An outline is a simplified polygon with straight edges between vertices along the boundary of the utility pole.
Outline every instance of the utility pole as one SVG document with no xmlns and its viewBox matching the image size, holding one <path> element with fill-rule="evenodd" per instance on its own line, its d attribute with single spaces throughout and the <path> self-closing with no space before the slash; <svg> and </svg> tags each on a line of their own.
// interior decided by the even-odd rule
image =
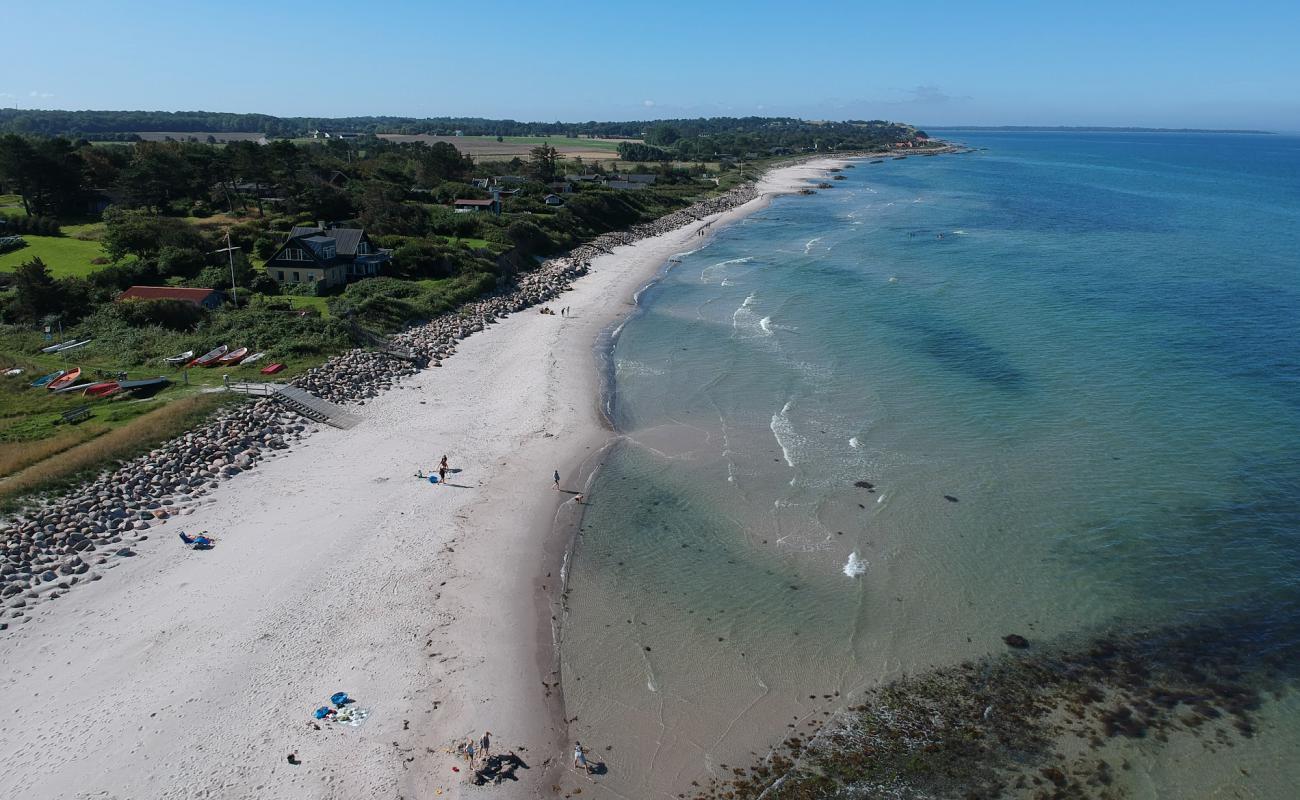
<svg viewBox="0 0 1300 800">
<path fill-rule="evenodd" d="M 229 262 L 232 286 L 232 301 L 237 307 L 237 290 L 235 276 L 235 270 L 233 258 L 233 252 L 242 248 L 232 246 L 231 239 L 231 235 L 228 229 L 226 235 L 227 247 L 212 252 L 214 253 L 227 252 L 229 257 Z"/>
</svg>

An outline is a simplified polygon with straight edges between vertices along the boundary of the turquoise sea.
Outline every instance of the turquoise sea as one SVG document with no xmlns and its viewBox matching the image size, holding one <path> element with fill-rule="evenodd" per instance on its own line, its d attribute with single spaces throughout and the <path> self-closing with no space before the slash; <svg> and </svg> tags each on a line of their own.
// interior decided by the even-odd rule
<svg viewBox="0 0 1300 800">
<path fill-rule="evenodd" d="M 972 659 L 1007 656 L 1002 636 L 1017 632 L 1037 648 L 1077 637 L 1195 623 L 1250 637 L 1232 646 L 1285 653 L 1300 640 L 1300 259 L 1300 138 L 1287 136 L 1097 133 L 933 133 L 979 149 L 963 155 L 860 161 L 816 195 L 784 197 L 671 263 L 639 297 L 640 311 L 612 339 L 610 410 L 621 437 L 594 478 L 572 563 L 561 653 L 565 702 L 576 735 L 608 764 L 596 796 L 673 797 L 754 762 L 794 730 L 812 731 L 868 689 Z M 1269 694 L 1249 735 L 1133 737 L 1112 745 L 1127 766 L 1101 797 L 1289 797 L 1300 777 L 1300 704 L 1288 690 Z"/>
</svg>

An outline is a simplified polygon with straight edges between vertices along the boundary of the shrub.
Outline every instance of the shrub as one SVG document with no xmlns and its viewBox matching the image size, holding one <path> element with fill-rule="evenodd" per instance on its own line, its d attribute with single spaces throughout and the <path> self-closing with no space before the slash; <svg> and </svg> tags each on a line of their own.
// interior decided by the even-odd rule
<svg viewBox="0 0 1300 800">
<path fill-rule="evenodd" d="M 208 315 L 206 310 L 192 303 L 171 299 L 130 299 L 118 303 L 118 312 L 124 322 L 134 327 L 141 327 L 154 325 L 177 331 L 191 330 Z"/>
</svg>

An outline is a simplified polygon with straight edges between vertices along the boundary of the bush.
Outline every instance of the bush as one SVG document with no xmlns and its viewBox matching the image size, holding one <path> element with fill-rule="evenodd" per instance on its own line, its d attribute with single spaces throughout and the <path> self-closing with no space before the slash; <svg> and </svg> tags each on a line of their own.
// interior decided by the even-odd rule
<svg viewBox="0 0 1300 800">
<path fill-rule="evenodd" d="M 281 292 L 281 287 L 279 283 L 264 272 L 260 272 L 249 283 L 250 290 L 259 294 L 271 296 L 279 295 Z"/>
<path fill-rule="evenodd" d="M 270 258 L 274 253 L 277 247 L 277 243 L 273 240 L 264 236 L 256 238 L 253 244 L 253 251 L 256 256 L 264 260 Z"/>
<path fill-rule="evenodd" d="M 54 218 L 42 216 L 22 216 L 20 217 L 3 217 L 4 225 L 0 227 L 0 234 L 7 235 L 27 234 L 31 235 L 60 236 L 62 232 L 58 221 Z"/>
<path fill-rule="evenodd" d="M 506 232 L 511 243 L 524 255 L 530 255 L 548 252 L 552 245 L 551 240 L 539 226 L 530 221 L 522 220 L 510 224 Z"/>
<path fill-rule="evenodd" d="M 132 327 L 159 326 L 172 330 L 183 331 L 191 330 L 207 316 L 207 311 L 201 307 L 188 302 L 171 299 L 128 299 L 117 304 L 117 310 L 123 321 Z"/>
</svg>

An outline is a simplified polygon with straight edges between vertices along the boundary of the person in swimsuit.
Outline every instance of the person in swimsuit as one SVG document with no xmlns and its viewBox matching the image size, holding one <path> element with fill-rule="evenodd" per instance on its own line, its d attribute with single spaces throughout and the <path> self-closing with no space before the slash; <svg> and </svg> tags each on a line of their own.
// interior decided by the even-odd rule
<svg viewBox="0 0 1300 800">
<path fill-rule="evenodd" d="M 588 762 L 580 742 L 575 742 L 575 746 L 574 750 L 573 759 L 575 769 L 583 769 L 590 774 L 594 770 Z"/>
<path fill-rule="evenodd" d="M 445 483 L 448 470 L 448 460 L 446 455 L 443 455 L 439 464 L 438 470 L 439 480 L 440 483 Z"/>
</svg>

